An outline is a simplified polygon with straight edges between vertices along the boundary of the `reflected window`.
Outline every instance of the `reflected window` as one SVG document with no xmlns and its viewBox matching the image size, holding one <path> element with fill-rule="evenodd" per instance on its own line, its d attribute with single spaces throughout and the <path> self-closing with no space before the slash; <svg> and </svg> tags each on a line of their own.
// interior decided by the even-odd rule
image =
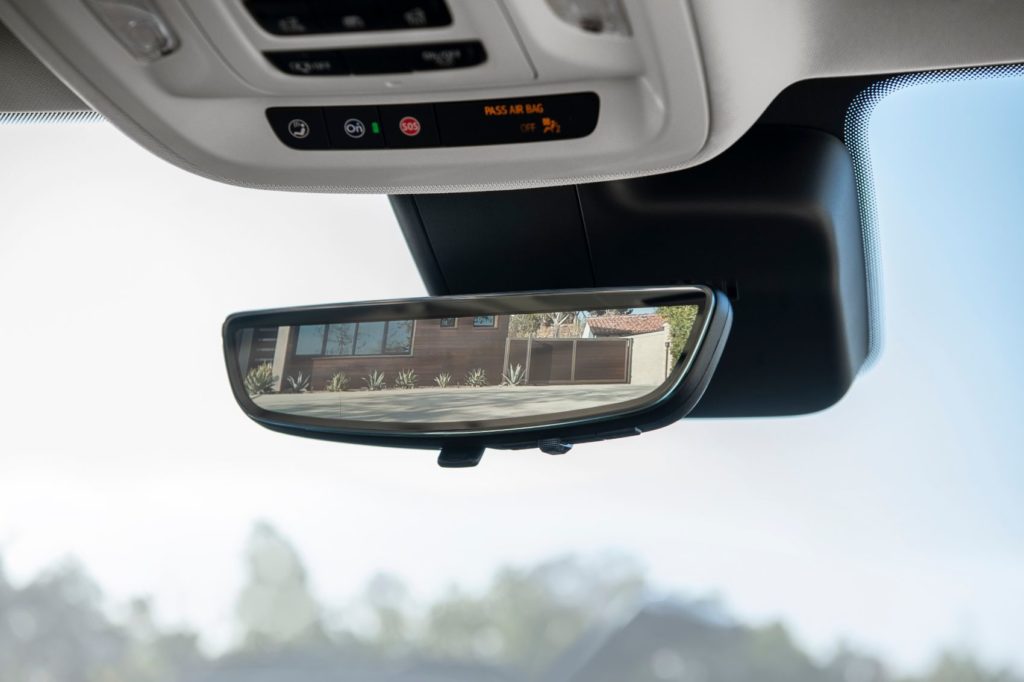
<svg viewBox="0 0 1024 682">
<path fill-rule="evenodd" d="M 323 351 L 325 325 L 304 325 L 299 328 L 296 349 L 296 355 L 320 355 Z"/>
<path fill-rule="evenodd" d="M 304 325 L 299 327 L 295 352 L 295 356 L 342 356 L 365 355 L 411 355 L 414 329 L 414 322 L 407 320 L 385 322 L 342 323 L 327 325 Z"/>
<path fill-rule="evenodd" d="M 408 354 L 412 351 L 413 322 L 408 320 L 403 321 L 392 321 L 387 324 L 387 328 L 385 336 L 384 354 Z"/>
<path fill-rule="evenodd" d="M 324 350 L 324 355 L 352 355 L 354 352 L 354 344 L 357 326 L 355 323 L 329 324 Z"/>
<path fill-rule="evenodd" d="M 496 316 L 491 315 L 489 316 L 477 316 L 473 318 L 473 327 L 496 327 Z"/>
<path fill-rule="evenodd" d="M 440 328 L 457 328 L 457 318 L 453 317 L 447 317 L 445 318 L 440 318 Z"/>
<path fill-rule="evenodd" d="M 382 353 L 386 322 L 365 322 L 358 325 L 355 346 L 355 355 L 377 355 Z"/>
</svg>

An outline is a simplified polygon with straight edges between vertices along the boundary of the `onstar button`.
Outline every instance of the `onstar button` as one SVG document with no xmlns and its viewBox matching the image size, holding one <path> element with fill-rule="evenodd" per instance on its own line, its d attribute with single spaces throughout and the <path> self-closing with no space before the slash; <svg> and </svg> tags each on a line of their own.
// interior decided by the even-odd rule
<svg viewBox="0 0 1024 682">
<path fill-rule="evenodd" d="M 436 127 L 433 104 L 411 104 L 409 105 L 392 105 L 379 107 L 386 141 L 388 146 L 393 148 L 430 147 L 438 146 L 440 142 Z"/>
<path fill-rule="evenodd" d="M 382 123 L 376 106 L 351 106 L 349 107 L 325 107 L 324 112 L 332 147 L 338 149 L 376 149 L 385 147 Z"/>
</svg>

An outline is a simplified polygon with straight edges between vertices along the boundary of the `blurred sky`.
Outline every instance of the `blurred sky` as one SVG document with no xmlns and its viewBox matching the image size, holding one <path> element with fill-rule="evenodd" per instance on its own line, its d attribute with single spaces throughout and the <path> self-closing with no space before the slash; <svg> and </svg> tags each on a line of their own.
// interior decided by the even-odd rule
<svg viewBox="0 0 1024 682">
<path fill-rule="evenodd" d="M 431 453 L 379 450 L 288 438 L 250 424 L 233 402 L 223 371 L 219 334 L 223 317 L 240 309 L 419 295 L 425 293 L 384 197 L 305 195 L 239 189 L 195 177 L 150 156 L 106 124 L 0 127 L 0 295 L 2 376 L 0 447 L 0 554 L 12 579 L 23 582 L 62 557 L 77 556 L 114 601 L 151 593 L 164 622 L 197 625 L 214 648 L 232 642 L 232 608 L 242 577 L 241 549 L 253 520 L 268 519 L 296 543 L 322 601 L 340 606 L 378 569 L 397 573 L 425 600 L 452 581 L 479 586 L 503 562 L 532 562 L 567 553 L 625 552 L 639 559 L 659 587 L 696 596 L 717 593 L 736 616 L 755 622 L 782 618 L 802 642 L 824 655 L 844 639 L 910 669 L 922 667 L 945 645 L 969 646 L 990 662 L 1024 666 L 1024 418 L 1024 321 L 1021 217 L 1024 213 L 1024 80 L 925 85 L 893 95 L 878 107 L 871 125 L 883 241 L 887 344 L 880 360 L 836 407 L 814 416 L 772 420 L 690 421 L 635 439 L 583 446 L 561 459 L 535 453 L 490 453 L 476 470 L 440 470 Z"/>
</svg>

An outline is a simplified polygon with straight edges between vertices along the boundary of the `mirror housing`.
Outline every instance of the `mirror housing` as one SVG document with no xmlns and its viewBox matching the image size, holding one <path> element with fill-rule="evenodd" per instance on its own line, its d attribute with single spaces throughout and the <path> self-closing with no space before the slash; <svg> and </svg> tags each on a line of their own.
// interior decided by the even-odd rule
<svg viewBox="0 0 1024 682">
<path fill-rule="evenodd" d="M 733 319 L 726 295 L 699 285 L 649 288 L 601 289 L 441 297 L 331 305 L 232 314 L 223 326 L 224 355 L 234 396 L 246 414 L 262 426 L 286 434 L 332 441 L 403 448 L 441 449 L 441 466 L 473 466 L 486 448 L 513 449 L 537 447 L 553 455 L 565 452 L 575 443 L 630 436 L 667 425 L 687 415 L 700 400 L 721 355 Z M 497 327 L 502 386 L 494 386 L 493 369 L 489 390 L 473 389 L 472 376 L 459 388 L 442 383 L 423 389 L 400 372 L 436 366 L 424 358 L 431 346 L 414 338 L 421 328 L 437 335 L 436 327 L 456 326 L 460 320 L 485 320 Z M 613 338 L 596 338 L 604 311 L 643 311 L 630 319 L 657 318 L 685 307 L 691 310 L 685 338 L 672 343 L 672 364 L 667 340 L 663 343 L 664 371 L 654 384 L 628 386 L 635 341 L 622 331 Z M 624 378 L 605 382 L 592 373 L 576 377 L 577 349 L 608 348 L 616 342 L 626 350 Z M 560 358 L 569 358 L 570 344 L 573 380 L 530 381 L 530 348 L 563 346 Z M 344 371 L 334 387 L 327 386 L 323 369 L 312 383 L 313 370 L 288 377 L 290 388 L 284 385 L 284 356 L 335 368 L 354 362 L 363 369 L 362 385 L 351 385 Z M 554 311 L 573 311 L 576 332 L 571 337 L 535 339 L 535 331 L 513 333 L 524 319 L 560 313 Z M 364 369 L 375 363 L 403 369 L 390 374 L 395 389 L 375 394 L 374 373 Z M 525 350 L 525 379 L 516 376 L 511 354 Z M 453 342 L 445 351 L 448 361 L 474 352 Z M 254 389 L 252 375 L 257 368 L 274 387 Z M 253 338 L 262 339 L 266 361 L 255 359 Z M 670 338 L 671 322 L 664 322 L 657 328 Z M 377 338 L 378 351 L 358 339 Z M 548 378 L 553 379 L 549 355 Z M 425 400 L 431 409 L 418 408 Z"/>
</svg>

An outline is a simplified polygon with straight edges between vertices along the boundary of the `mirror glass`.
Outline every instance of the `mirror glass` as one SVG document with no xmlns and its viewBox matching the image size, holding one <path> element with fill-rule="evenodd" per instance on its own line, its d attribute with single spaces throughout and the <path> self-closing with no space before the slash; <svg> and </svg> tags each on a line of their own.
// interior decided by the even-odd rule
<svg viewBox="0 0 1024 682">
<path fill-rule="evenodd" d="M 653 394 L 676 384 L 692 351 L 691 337 L 699 325 L 701 305 L 683 305 L 507 314 L 502 313 L 408 319 L 353 319 L 351 315 L 311 324 L 243 327 L 235 332 L 238 378 L 251 402 L 267 412 L 309 419 L 369 423 L 378 427 L 400 425 L 425 431 L 479 428 L 484 425 L 529 424 L 598 415 L 648 403 Z"/>
</svg>

